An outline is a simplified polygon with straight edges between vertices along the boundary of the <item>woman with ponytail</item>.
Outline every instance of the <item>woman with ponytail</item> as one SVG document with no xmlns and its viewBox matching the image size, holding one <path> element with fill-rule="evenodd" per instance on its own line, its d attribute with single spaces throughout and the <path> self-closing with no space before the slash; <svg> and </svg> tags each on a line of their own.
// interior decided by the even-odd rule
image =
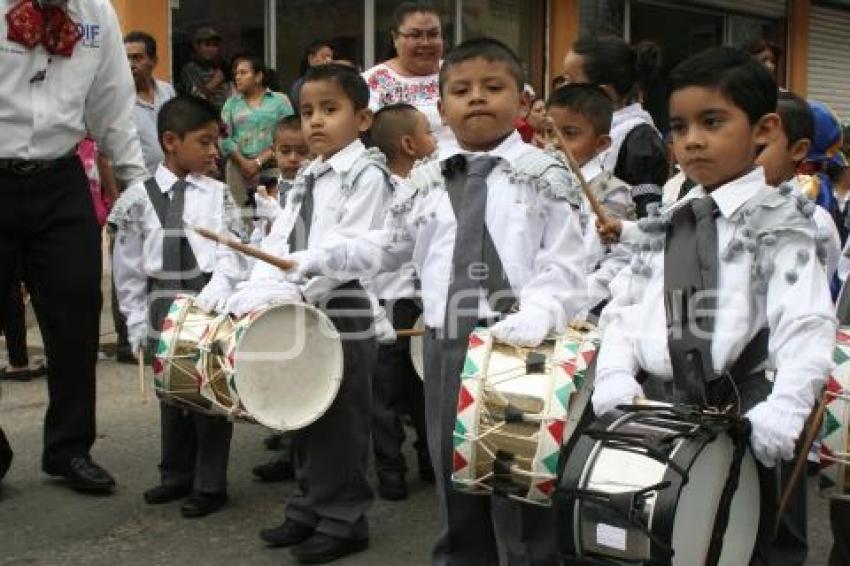
<svg viewBox="0 0 850 566">
<path fill-rule="evenodd" d="M 638 216 L 646 216 L 648 204 L 661 201 L 662 187 L 668 178 L 669 172 L 666 148 L 650 114 L 641 105 L 641 98 L 648 81 L 657 76 L 661 65 L 660 49 L 653 42 L 644 42 L 634 47 L 621 39 L 613 37 L 585 37 L 576 41 L 564 59 L 564 78 L 571 83 L 590 83 L 600 85 L 614 101 L 615 109 L 610 135 L 612 139 L 611 147 L 597 156 L 602 168 L 630 185 Z"/>
</svg>

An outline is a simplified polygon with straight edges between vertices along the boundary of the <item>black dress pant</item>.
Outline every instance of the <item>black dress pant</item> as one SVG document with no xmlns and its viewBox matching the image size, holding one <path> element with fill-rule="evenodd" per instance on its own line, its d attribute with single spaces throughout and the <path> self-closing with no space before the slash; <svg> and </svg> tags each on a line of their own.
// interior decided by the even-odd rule
<svg viewBox="0 0 850 566">
<path fill-rule="evenodd" d="M 372 423 L 373 448 L 377 474 L 391 472 L 405 474 L 407 467 L 401 449 L 405 439 L 405 433 L 400 416 L 403 412 L 410 414 L 416 434 L 415 448 L 422 465 L 431 465 L 428 453 L 424 406 L 423 382 L 414 369 L 410 353 L 410 338 L 398 338 L 393 344 L 380 345 L 373 376 Z M 421 309 L 413 299 L 399 299 L 385 303 L 394 329 L 411 329 L 421 313 Z"/>
<path fill-rule="evenodd" d="M 829 566 L 845 566 L 850 564 L 850 502 L 841 500 L 830 500 L 830 522 L 833 538 L 833 543 L 828 562 Z"/>
<path fill-rule="evenodd" d="M 23 272 L 22 263 L 18 262 L 12 282 L 5 296 L 5 300 L 0 305 L 0 320 L 2 320 L 2 328 L 6 341 L 8 357 L 10 365 L 16 368 L 26 367 L 29 363 L 27 348 L 25 313 L 24 299 L 21 284 L 23 280 Z"/>
<path fill-rule="evenodd" d="M 8 290 L 14 282 L 17 262 L 22 261 L 24 279 L 29 290 L 43 337 L 47 356 L 49 402 L 45 421 L 43 465 L 60 466 L 73 456 L 87 455 L 95 439 L 95 371 L 99 333 L 101 261 L 100 230 L 95 216 L 88 183 L 79 159 L 73 155 L 51 169 L 22 177 L 6 170 L 0 171 L 0 290 Z"/>
</svg>

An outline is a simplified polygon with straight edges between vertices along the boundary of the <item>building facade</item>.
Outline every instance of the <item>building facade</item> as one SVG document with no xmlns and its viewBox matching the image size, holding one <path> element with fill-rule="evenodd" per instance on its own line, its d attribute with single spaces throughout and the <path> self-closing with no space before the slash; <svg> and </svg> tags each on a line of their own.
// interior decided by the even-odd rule
<svg viewBox="0 0 850 566">
<path fill-rule="evenodd" d="M 541 94 L 560 71 L 561 61 L 573 40 L 583 34 L 616 34 L 632 42 L 651 40 L 663 46 L 665 72 L 689 55 L 711 45 L 742 45 L 755 38 L 766 37 L 782 46 L 786 55 L 780 63 L 779 80 L 792 91 L 828 102 L 842 118 L 850 119 L 850 57 L 846 57 L 846 34 L 850 27 L 850 0 L 679 0 L 437 0 L 432 3 L 441 11 L 447 48 L 468 37 L 490 35 L 503 40 L 516 50 L 524 62 L 530 83 Z M 277 70 L 277 84 L 285 91 L 297 75 L 304 47 L 314 39 L 331 39 L 345 56 L 367 68 L 386 57 L 390 46 L 391 15 L 399 0 L 113 0 L 125 30 L 145 29 L 160 41 L 160 77 L 170 79 L 191 56 L 191 37 L 197 27 L 211 25 L 222 34 L 225 56 L 246 50 L 262 55 L 269 66 Z"/>
</svg>

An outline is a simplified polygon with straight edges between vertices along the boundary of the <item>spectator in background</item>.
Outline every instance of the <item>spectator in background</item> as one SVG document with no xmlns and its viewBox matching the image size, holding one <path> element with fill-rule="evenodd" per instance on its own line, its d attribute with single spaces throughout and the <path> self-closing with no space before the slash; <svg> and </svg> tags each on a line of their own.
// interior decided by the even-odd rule
<svg viewBox="0 0 850 566">
<path fill-rule="evenodd" d="M 227 137 L 221 141 L 221 150 L 226 162 L 225 176 L 237 206 L 246 206 L 248 199 L 248 187 L 256 185 L 260 174 L 276 175 L 274 160 L 273 135 L 277 124 L 281 119 L 294 113 L 293 107 L 286 95 L 270 91 L 266 85 L 266 71 L 262 62 L 252 55 L 239 55 L 233 59 L 232 66 L 236 92 L 225 104 L 222 110 L 222 120 L 227 131 Z"/>
<path fill-rule="evenodd" d="M 783 52 L 780 46 L 776 43 L 770 40 L 764 38 L 760 38 L 753 41 L 746 46 L 744 49 L 754 57 L 768 69 L 774 79 L 777 80 L 777 73 Z"/>
<path fill-rule="evenodd" d="M 301 84 L 303 84 L 303 78 L 309 68 L 319 65 L 334 62 L 335 54 L 334 46 L 328 41 L 324 40 L 316 40 L 309 44 L 304 53 L 299 70 L 299 76 L 294 82 L 290 90 L 290 100 L 292 101 L 293 107 L 297 110 L 299 106 Z"/>
<path fill-rule="evenodd" d="M 186 64 L 181 71 L 179 87 L 182 93 L 207 99 L 220 110 L 230 94 L 230 89 L 221 59 L 221 36 L 216 30 L 210 27 L 202 27 L 196 31 L 193 41 L 194 54 L 193 59 Z"/>
</svg>

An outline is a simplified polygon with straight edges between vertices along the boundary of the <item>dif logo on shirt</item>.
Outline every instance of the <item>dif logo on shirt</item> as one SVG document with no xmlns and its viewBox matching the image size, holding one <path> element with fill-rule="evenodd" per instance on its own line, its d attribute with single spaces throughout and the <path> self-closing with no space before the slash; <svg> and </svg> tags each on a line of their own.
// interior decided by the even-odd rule
<svg viewBox="0 0 850 566">
<path fill-rule="evenodd" d="M 86 47 L 93 48 L 100 48 L 101 44 L 101 24 L 77 23 L 76 27 L 81 37 L 80 44 Z"/>
</svg>

